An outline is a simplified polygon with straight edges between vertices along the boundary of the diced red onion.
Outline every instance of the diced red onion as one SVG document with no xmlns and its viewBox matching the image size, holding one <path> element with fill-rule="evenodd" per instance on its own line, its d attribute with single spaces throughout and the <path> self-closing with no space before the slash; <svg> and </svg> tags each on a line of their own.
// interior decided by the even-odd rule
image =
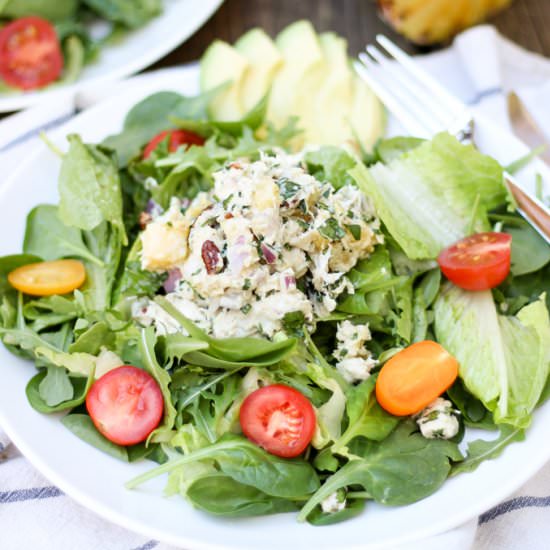
<svg viewBox="0 0 550 550">
<path fill-rule="evenodd" d="M 149 214 L 154 218 L 162 214 L 163 210 L 161 206 L 157 202 L 152 199 L 149 199 L 147 203 L 145 208 L 145 212 Z"/>
<path fill-rule="evenodd" d="M 286 289 L 288 289 L 292 286 L 295 286 L 296 284 L 296 280 L 294 276 L 285 276 L 284 279 L 284 281 Z"/>
<path fill-rule="evenodd" d="M 163 286 L 166 292 L 173 292 L 176 288 L 178 283 L 182 277 L 182 274 L 179 268 L 174 268 L 168 271 L 168 277 L 164 282 Z"/>
<path fill-rule="evenodd" d="M 265 244 L 262 244 L 261 247 L 262 253 L 265 259 L 268 264 L 273 264 L 276 260 L 277 259 L 275 254 L 269 246 Z"/>
</svg>

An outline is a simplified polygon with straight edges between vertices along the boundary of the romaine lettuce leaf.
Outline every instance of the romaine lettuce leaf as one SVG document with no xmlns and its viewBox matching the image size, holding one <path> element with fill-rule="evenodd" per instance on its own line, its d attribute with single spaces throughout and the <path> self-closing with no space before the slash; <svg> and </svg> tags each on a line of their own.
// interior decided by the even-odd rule
<svg viewBox="0 0 550 550">
<path fill-rule="evenodd" d="M 519 427 L 527 427 L 531 420 L 531 414 L 537 403 L 547 380 L 550 368 L 550 322 L 544 296 L 520 310 L 515 317 L 498 315 L 491 291 L 467 292 L 449 283 L 443 289 L 435 303 L 435 330 L 438 341 L 460 362 L 460 376 L 469 391 L 484 403 L 487 408 L 494 413 L 495 422 L 510 424 Z"/>
<path fill-rule="evenodd" d="M 386 165 L 379 163 L 368 169 L 359 164 L 349 172 L 366 195 L 373 200 L 377 213 L 392 236 L 411 259 L 424 259 L 435 258 L 442 249 L 470 233 L 489 230 L 487 211 L 506 201 L 507 193 L 503 183 L 502 168 L 495 160 L 480 153 L 471 145 L 463 145 L 448 133 L 441 133 L 432 140 L 424 143 Z"/>
</svg>

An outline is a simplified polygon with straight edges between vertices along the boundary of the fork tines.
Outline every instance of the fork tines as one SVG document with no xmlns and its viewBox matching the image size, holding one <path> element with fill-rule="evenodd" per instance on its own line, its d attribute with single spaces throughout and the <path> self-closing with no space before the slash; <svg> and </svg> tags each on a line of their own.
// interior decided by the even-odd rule
<svg viewBox="0 0 550 550">
<path fill-rule="evenodd" d="M 366 46 L 366 51 L 359 54 L 359 60 L 354 63 L 355 69 L 410 134 L 421 137 L 430 137 L 436 133 L 443 130 L 459 133 L 469 126 L 471 116 L 466 106 L 450 94 L 430 75 L 418 66 L 412 58 L 385 36 L 377 35 L 376 40 L 380 46 L 370 44 Z"/>
</svg>

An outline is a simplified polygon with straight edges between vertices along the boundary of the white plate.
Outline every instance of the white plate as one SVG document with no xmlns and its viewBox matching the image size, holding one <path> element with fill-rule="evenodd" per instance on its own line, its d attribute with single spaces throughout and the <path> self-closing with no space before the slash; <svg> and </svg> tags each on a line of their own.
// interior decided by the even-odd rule
<svg viewBox="0 0 550 550">
<path fill-rule="evenodd" d="M 112 45 L 101 48 L 98 60 L 94 63 L 85 66 L 77 81 L 68 85 L 55 85 L 42 91 L 0 93 L 0 112 L 15 111 L 58 96 L 74 93 L 88 86 L 125 77 L 135 73 L 152 64 L 175 48 L 193 34 L 217 9 L 224 0 L 163 0 L 163 12 L 140 29 L 128 33 L 123 40 Z"/>
<path fill-rule="evenodd" d="M 161 495 L 165 479 L 158 479 L 135 491 L 124 490 L 123 482 L 152 467 L 149 463 L 125 465 L 79 440 L 58 421 L 58 417 L 39 414 L 30 407 L 25 396 L 25 385 L 36 370 L 30 362 L 17 358 L 0 348 L 0 423 L 17 446 L 42 473 L 74 499 L 109 520 L 150 537 L 192 550 L 205 549 L 278 549 L 299 548 L 303 550 L 388 548 L 450 529 L 478 515 L 506 497 L 538 471 L 550 457 L 550 442 L 547 427 L 550 423 L 550 402 L 538 409 L 525 441 L 508 447 L 499 459 L 483 463 L 477 471 L 448 480 L 443 487 L 432 496 L 412 505 L 391 508 L 369 503 L 363 516 L 334 526 L 318 527 L 297 523 L 294 513 L 243 520 L 217 519 L 195 510 L 179 497 L 167 499 Z M 0 255 L 20 252 L 26 214 L 37 203 L 57 201 L 56 184 L 60 160 L 43 146 L 39 146 L 0 191 L 3 231 L 0 232 Z M 108 134 L 119 130 L 125 113 L 132 104 L 155 90 L 169 89 L 188 94 L 196 93 L 198 88 L 197 68 L 189 67 L 165 72 L 158 80 L 133 88 L 79 115 L 50 137 L 64 148 L 64 135 L 70 132 L 79 132 L 86 141 L 98 141 Z M 479 125 L 478 142 L 482 150 L 491 153 L 505 163 L 523 155 L 526 149 L 519 141 L 483 121 Z M 533 166 L 523 174 L 525 181 L 534 182 L 535 171 L 541 171 L 549 182 L 549 173 L 541 166 Z"/>
</svg>

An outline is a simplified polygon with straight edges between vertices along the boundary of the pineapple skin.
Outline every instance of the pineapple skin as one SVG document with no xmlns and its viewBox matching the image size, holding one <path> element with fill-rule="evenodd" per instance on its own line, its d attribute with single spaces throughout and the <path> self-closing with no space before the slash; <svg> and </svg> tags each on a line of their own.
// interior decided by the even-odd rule
<svg viewBox="0 0 550 550">
<path fill-rule="evenodd" d="M 446 41 L 464 29 L 482 21 L 511 4 L 512 0 L 377 0 L 380 10 L 385 20 L 413 43 L 421 45 L 427 45 Z"/>
</svg>

